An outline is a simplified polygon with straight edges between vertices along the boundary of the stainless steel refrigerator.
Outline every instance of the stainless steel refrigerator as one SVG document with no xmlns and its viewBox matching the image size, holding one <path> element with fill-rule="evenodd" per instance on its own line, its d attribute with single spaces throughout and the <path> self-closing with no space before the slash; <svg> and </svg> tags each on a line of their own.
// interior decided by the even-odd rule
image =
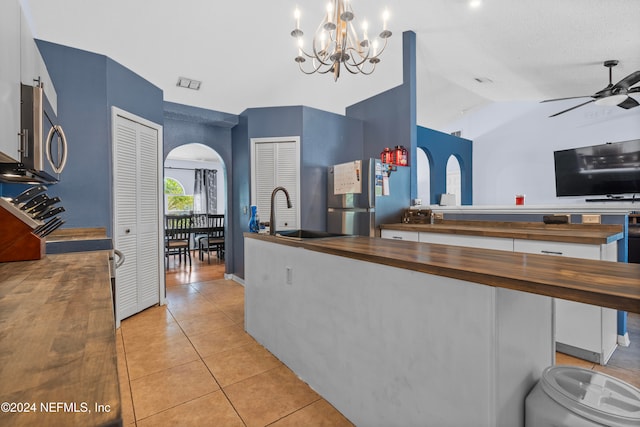
<svg viewBox="0 0 640 427">
<path fill-rule="evenodd" d="M 380 235 L 378 225 L 385 223 L 397 223 L 401 221 L 403 211 L 410 205 L 410 176 L 409 167 L 398 167 L 396 171 L 392 172 L 384 184 L 386 171 L 379 159 L 371 158 L 332 166 L 328 167 L 327 198 L 327 232 L 376 237 Z"/>
</svg>

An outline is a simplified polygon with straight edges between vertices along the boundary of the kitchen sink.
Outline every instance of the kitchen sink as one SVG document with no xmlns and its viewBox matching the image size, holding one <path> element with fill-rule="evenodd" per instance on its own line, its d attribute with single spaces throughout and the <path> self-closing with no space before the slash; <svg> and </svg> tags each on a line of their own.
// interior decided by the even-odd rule
<svg viewBox="0 0 640 427">
<path fill-rule="evenodd" d="M 341 237 L 348 236 L 344 234 L 325 232 L 327 231 L 321 231 L 301 229 L 295 230 L 288 230 L 276 231 L 276 237 L 281 237 L 300 240 L 311 239 L 315 239 L 333 237 Z"/>
</svg>

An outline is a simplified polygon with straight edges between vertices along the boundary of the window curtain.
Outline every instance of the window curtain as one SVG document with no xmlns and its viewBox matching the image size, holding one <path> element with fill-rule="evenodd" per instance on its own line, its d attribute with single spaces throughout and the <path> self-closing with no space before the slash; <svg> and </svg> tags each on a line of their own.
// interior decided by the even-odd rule
<svg viewBox="0 0 640 427">
<path fill-rule="evenodd" d="M 193 204 L 194 212 L 195 213 L 217 214 L 217 171 L 208 169 L 195 169 L 194 198 Z"/>
</svg>

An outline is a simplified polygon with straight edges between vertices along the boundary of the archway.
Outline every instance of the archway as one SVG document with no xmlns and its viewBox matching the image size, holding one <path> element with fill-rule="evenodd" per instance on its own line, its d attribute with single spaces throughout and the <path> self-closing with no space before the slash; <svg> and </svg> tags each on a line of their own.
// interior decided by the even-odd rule
<svg viewBox="0 0 640 427">
<path fill-rule="evenodd" d="M 417 186 L 417 197 L 421 200 L 423 205 L 431 205 L 431 162 L 429 154 L 424 148 L 418 146 L 417 153 L 416 164 Z"/>
<path fill-rule="evenodd" d="M 227 182 L 226 169 L 222 157 L 212 148 L 200 143 L 189 143 L 175 147 L 167 155 L 164 162 L 165 198 L 165 214 L 181 213 L 186 214 L 196 213 L 223 214 L 226 218 L 227 205 Z M 202 176 L 203 169 L 209 175 L 210 179 L 208 184 L 213 185 L 208 192 L 208 203 L 205 204 L 195 192 L 196 186 L 196 176 Z M 196 249 L 197 243 L 192 235 L 191 248 Z"/>
<path fill-rule="evenodd" d="M 446 169 L 446 193 L 455 195 L 456 206 L 461 205 L 462 189 L 462 176 L 460 164 L 458 158 L 452 154 L 448 159 Z"/>
</svg>

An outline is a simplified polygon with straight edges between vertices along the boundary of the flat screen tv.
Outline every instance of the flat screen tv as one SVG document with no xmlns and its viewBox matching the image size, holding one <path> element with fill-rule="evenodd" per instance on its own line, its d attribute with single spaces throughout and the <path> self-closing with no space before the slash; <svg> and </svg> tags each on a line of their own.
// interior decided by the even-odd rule
<svg viewBox="0 0 640 427">
<path fill-rule="evenodd" d="M 612 195 L 640 193 L 640 139 L 564 150 L 554 152 L 556 187 L 557 196 Z"/>
</svg>

